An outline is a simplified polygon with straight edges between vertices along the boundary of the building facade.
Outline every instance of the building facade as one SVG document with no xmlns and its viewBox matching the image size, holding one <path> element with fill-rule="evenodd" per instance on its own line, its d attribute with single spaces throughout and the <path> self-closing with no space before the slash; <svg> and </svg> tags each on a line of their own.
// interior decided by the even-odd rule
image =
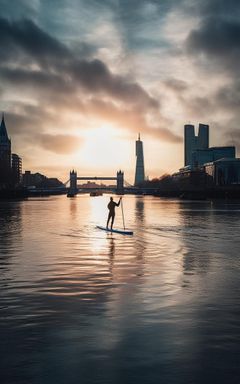
<svg viewBox="0 0 240 384">
<path fill-rule="evenodd" d="M 2 116 L 2 119 L 0 127 L 0 188 L 4 188 L 8 187 L 11 183 L 11 140 L 9 139 L 5 123 L 4 116 Z"/>
<path fill-rule="evenodd" d="M 199 126 L 198 135 L 195 135 L 195 129 L 194 125 L 192 125 L 188 124 L 184 126 L 184 165 L 187 166 L 193 166 L 192 161 L 192 154 L 197 150 L 204 150 L 209 148 L 209 126 L 205 124 L 200 123 Z"/>
<path fill-rule="evenodd" d="M 140 139 L 140 133 L 138 139 L 136 142 L 136 161 L 135 180 L 134 185 L 137 186 L 144 182 L 145 178 L 144 162 L 143 147 L 143 143 Z"/>
<path fill-rule="evenodd" d="M 220 159 L 227 158 L 235 158 L 236 152 L 235 147 L 233 146 L 224 146 L 222 147 L 213 147 L 206 149 L 197 149 L 196 151 L 192 153 L 192 159 L 191 163 L 194 168 L 197 168 L 202 166 L 206 163 L 213 162 Z"/>
<path fill-rule="evenodd" d="M 22 180 L 22 159 L 16 154 L 12 154 L 12 176 L 13 184 L 16 186 L 20 184 Z"/>
<path fill-rule="evenodd" d="M 204 169 L 205 167 L 205 172 L 207 176 L 208 184 L 218 186 L 227 186 L 240 185 L 240 158 L 227 158 L 225 159 L 220 159 L 210 163 L 205 164 Z"/>
<path fill-rule="evenodd" d="M 64 184 L 61 182 L 56 178 L 49 178 L 37 172 L 38 173 L 31 173 L 31 171 L 25 171 L 22 176 L 22 185 L 27 188 L 29 189 L 33 188 L 40 188 L 44 189 L 59 188 L 64 187 Z"/>
</svg>

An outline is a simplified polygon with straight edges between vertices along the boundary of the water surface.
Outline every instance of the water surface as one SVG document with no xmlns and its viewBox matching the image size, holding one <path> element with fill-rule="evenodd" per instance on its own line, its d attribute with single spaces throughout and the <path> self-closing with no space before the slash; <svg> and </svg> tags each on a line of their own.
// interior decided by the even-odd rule
<svg viewBox="0 0 240 384">
<path fill-rule="evenodd" d="M 96 229 L 96 225 L 104 225 L 106 221 L 106 206 L 110 196 L 94 197 L 79 195 L 73 199 L 68 199 L 64 196 L 16 201 L 0 202 L 0 345 L 1 383 L 47 384 L 104 383 L 118 384 L 139 383 L 153 384 L 160 383 L 239 383 L 240 297 L 239 274 L 240 270 L 239 251 L 240 202 L 208 201 L 196 202 L 146 197 L 125 196 L 123 201 L 126 226 L 134 231 L 134 237 L 107 233 Z M 115 226 L 122 227 L 121 207 L 118 207 Z"/>
</svg>

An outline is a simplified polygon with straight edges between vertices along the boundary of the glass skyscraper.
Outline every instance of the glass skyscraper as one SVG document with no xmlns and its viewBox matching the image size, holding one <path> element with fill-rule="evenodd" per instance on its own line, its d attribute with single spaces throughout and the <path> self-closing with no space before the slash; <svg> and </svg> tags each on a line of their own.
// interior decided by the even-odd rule
<svg viewBox="0 0 240 384">
<path fill-rule="evenodd" d="M 195 129 L 194 125 L 193 125 L 188 124 L 184 126 L 184 165 L 186 166 L 191 165 L 192 167 L 192 154 L 197 150 L 204 149 L 208 149 L 209 147 L 209 126 L 204 124 L 199 124 L 199 129 L 197 137 L 195 134 Z"/>
<path fill-rule="evenodd" d="M 140 133 L 138 139 L 136 142 L 136 163 L 135 180 L 134 185 L 137 186 L 142 183 L 145 179 L 144 163 L 143 148 L 143 143 L 140 139 Z"/>
</svg>

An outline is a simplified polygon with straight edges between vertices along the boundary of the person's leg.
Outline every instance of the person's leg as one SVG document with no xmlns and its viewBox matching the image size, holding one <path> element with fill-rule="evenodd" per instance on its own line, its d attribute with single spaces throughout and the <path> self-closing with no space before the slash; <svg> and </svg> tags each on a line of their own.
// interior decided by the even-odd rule
<svg viewBox="0 0 240 384">
<path fill-rule="evenodd" d="M 108 225 L 111 217 L 110 211 L 108 217 L 107 222 L 107 226 L 106 226 L 108 229 Z"/>
<path fill-rule="evenodd" d="M 112 229 L 114 221 L 115 215 L 114 213 L 112 216 L 111 226 L 111 230 Z"/>
</svg>

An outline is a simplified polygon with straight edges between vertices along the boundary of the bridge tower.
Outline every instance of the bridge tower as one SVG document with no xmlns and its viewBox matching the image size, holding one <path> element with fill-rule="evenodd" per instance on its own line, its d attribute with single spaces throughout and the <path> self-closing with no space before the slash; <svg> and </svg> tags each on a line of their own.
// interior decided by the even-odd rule
<svg viewBox="0 0 240 384">
<path fill-rule="evenodd" d="M 73 170 L 71 171 L 70 172 L 70 186 L 67 197 L 74 197 L 77 193 L 78 192 L 77 185 L 77 172 Z"/>
<path fill-rule="evenodd" d="M 123 194 L 124 192 L 124 171 L 123 173 L 120 169 L 117 173 L 117 193 L 119 194 Z"/>
</svg>

